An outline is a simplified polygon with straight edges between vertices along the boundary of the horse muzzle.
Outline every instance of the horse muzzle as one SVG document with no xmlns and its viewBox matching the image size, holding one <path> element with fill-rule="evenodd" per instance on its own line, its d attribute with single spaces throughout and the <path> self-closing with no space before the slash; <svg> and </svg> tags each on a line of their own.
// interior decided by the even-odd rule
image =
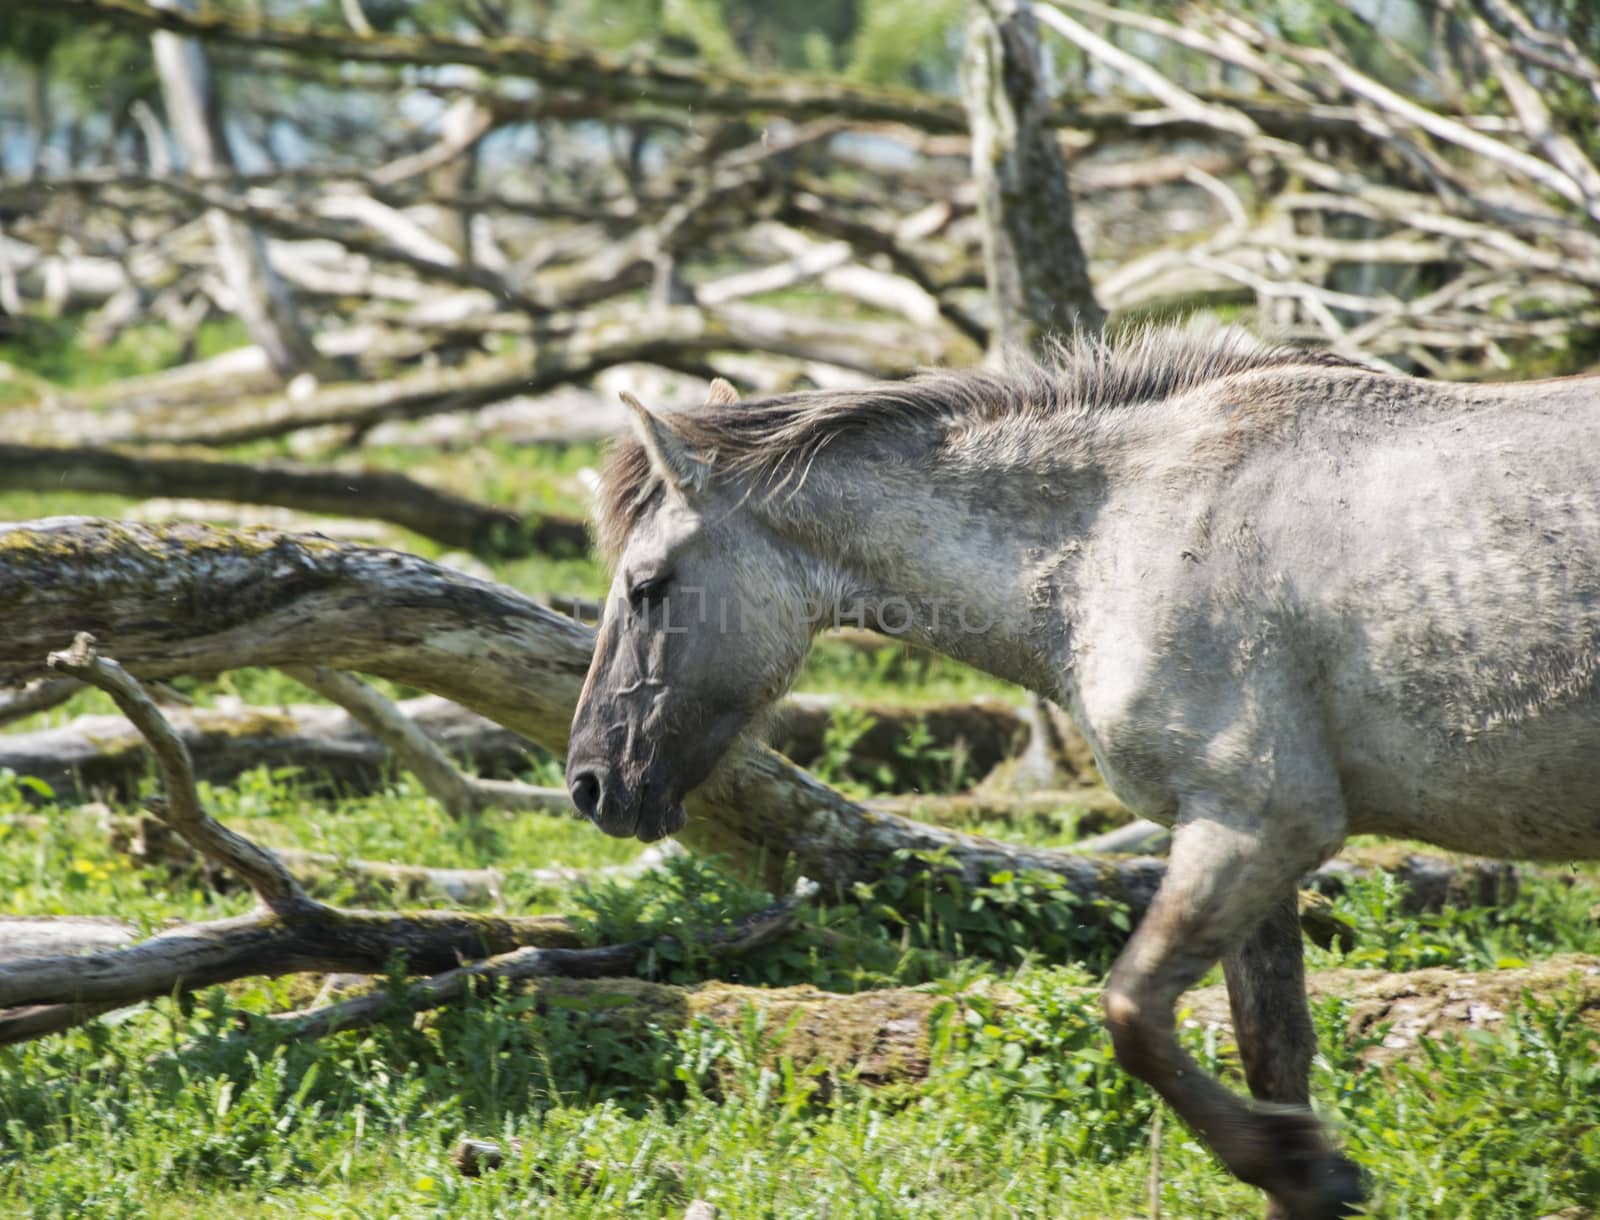
<svg viewBox="0 0 1600 1220">
<path fill-rule="evenodd" d="M 620 838 L 636 837 L 645 842 L 653 842 L 682 830 L 688 820 L 683 801 L 648 800 L 652 794 L 647 785 L 642 792 L 609 778 L 604 769 L 569 760 L 566 775 L 570 797 L 578 811 L 606 834 Z"/>
</svg>

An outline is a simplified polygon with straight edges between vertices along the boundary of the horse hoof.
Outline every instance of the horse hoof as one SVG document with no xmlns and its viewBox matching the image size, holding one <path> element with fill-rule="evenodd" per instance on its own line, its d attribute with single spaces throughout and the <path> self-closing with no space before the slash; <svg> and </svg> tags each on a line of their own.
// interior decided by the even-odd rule
<svg viewBox="0 0 1600 1220">
<path fill-rule="evenodd" d="M 1366 1197 L 1360 1170 L 1354 1163 L 1340 1155 L 1334 1154 L 1326 1157 L 1310 1176 L 1303 1190 L 1297 1192 L 1292 1201 L 1273 1197 L 1266 1211 L 1265 1220 L 1341 1220 L 1361 1214 Z"/>
<path fill-rule="evenodd" d="M 1323 1167 L 1322 1180 L 1316 1185 L 1326 1201 L 1326 1209 L 1320 1214 L 1328 1220 L 1335 1220 L 1360 1214 L 1366 1195 L 1359 1167 L 1345 1156 L 1335 1154 Z"/>
</svg>

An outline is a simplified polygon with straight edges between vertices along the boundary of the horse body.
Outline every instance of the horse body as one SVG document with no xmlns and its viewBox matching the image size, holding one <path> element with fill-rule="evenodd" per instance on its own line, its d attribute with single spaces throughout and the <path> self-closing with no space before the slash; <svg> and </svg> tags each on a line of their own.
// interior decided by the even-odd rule
<svg viewBox="0 0 1600 1220">
<path fill-rule="evenodd" d="M 1460 850 L 1524 857 L 1569 858 L 1600 855 L 1600 438 L 1600 380 L 1463 388 L 1317 368 L 1294 376 L 1253 374 L 1148 411 L 1125 448 L 1141 455 L 1095 515 L 1063 615 L 1074 639 L 1067 694 L 1115 789 L 1147 816 L 1171 822 L 1183 779 L 1175 758 L 1190 741 L 1203 754 L 1244 716 L 1308 721 L 1303 733 L 1324 739 L 1350 832 L 1417 838 Z M 1241 439 L 1230 420 L 1272 401 L 1277 424 Z M 1242 757 L 1224 765 L 1261 772 Z"/>
<path fill-rule="evenodd" d="M 723 399 L 669 421 L 638 409 L 641 437 L 608 467 L 601 527 L 617 576 L 574 727 L 567 773 L 575 801 L 607 831 L 653 837 L 680 824 L 682 794 L 705 779 L 730 741 L 789 683 L 821 621 L 855 620 L 934 647 L 1068 705 L 1119 798 L 1175 829 L 1166 880 L 1107 982 L 1106 1015 L 1120 1062 L 1159 1091 L 1238 1176 L 1268 1191 L 1273 1216 L 1341 1216 L 1361 1195 L 1355 1169 L 1331 1148 L 1307 1108 L 1313 1039 L 1303 984 L 1295 883 L 1354 832 L 1382 832 L 1500 856 L 1600 857 L 1600 444 L 1600 379 L 1470 388 L 1381 375 L 1309 356 L 1155 331 L 1128 348 L 1081 343 L 1055 363 L 1010 374 L 941 374 L 912 383 L 735 406 Z M 1221 958 L 1253 1105 L 1206 1076 L 1176 1044 L 1172 1012 L 1178 996 Z M 736 624 L 715 608 L 750 599 L 764 611 Z"/>
</svg>

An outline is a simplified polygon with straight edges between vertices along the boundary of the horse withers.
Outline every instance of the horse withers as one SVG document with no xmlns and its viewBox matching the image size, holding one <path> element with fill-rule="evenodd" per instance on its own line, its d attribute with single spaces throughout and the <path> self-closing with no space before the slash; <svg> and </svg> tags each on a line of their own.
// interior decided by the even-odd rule
<svg viewBox="0 0 1600 1220">
<path fill-rule="evenodd" d="M 737 403 L 722 385 L 702 408 L 662 417 L 634 402 L 638 435 L 617 447 L 604 474 L 598 528 L 615 580 L 572 731 L 566 777 L 575 803 L 607 833 L 653 839 L 683 826 L 683 796 L 706 779 L 733 740 L 790 685 L 820 623 L 845 618 L 879 624 L 1069 707 L 1115 793 L 1134 811 L 1174 827 L 1167 877 L 1106 983 L 1105 1011 L 1120 1063 L 1157 1090 L 1240 1178 L 1268 1192 L 1270 1216 L 1341 1216 L 1360 1201 L 1360 1180 L 1308 1110 L 1312 1042 L 1295 902 L 1297 881 L 1355 833 L 1383 833 L 1494 856 L 1600 858 L 1600 378 L 1466 386 L 1384 375 L 1314 353 L 1157 329 L 1117 345 L 1086 339 L 1001 371 L 940 372 L 898 383 Z M 1218 959 L 1223 961 L 1250 1103 L 1199 1069 L 1175 1040 L 1174 1003 Z"/>
</svg>

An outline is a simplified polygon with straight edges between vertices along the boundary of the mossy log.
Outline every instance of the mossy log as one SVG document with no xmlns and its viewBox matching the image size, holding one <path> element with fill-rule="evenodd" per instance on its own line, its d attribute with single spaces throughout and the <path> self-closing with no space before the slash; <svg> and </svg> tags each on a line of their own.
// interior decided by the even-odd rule
<svg viewBox="0 0 1600 1220">
<path fill-rule="evenodd" d="M 244 463 L 191 454 L 0 443 L 0 489 L 106 493 L 131 497 L 183 497 L 278 506 L 308 513 L 388 521 L 445 545 L 493 555 L 519 555 L 533 550 L 575 556 L 588 548 L 585 522 L 552 514 L 530 518 L 433 488 L 399 472 L 311 467 L 289 462 Z"/>
<path fill-rule="evenodd" d="M 1390 873 L 1403 889 L 1401 908 L 1407 913 L 1436 912 L 1451 908 L 1508 906 L 1515 899 L 1520 889 L 1521 870 L 1508 862 L 1476 857 L 1452 857 L 1412 850 L 1398 843 L 1378 846 L 1347 846 L 1337 857 L 1327 862 L 1307 880 L 1316 891 L 1332 898 L 1343 894 L 1349 880 L 1379 872 Z"/>
<path fill-rule="evenodd" d="M 908 1083 L 926 1079 L 931 1063 L 930 1026 L 935 1016 L 965 1004 L 967 999 L 914 988 L 892 988 L 845 995 L 809 987 L 763 988 L 720 982 L 680 987 L 631 979 L 545 979 L 531 985 L 535 1017 L 558 1009 L 630 1038 L 647 1029 L 674 1031 L 699 1021 L 742 1033 L 752 1010 L 765 1013 L 771 1055 L 812 1071 L 825 1088 L 830 1076 L 868 1084 Z M 1570 995 L 1584 1021 L 1600 1029 L 1600 957 L 1566 954 L 1532 966 L 1473 973 L 1440 968 L 1403 972 L 1335 969 L 1312 973 L 1306 982 L 1312 998 L 1338 997 L 1350 1002 L 1344 1019 L 1351 1038 L 1364 1038 L 1386 1022 L 1394 1023 L 1382 1041 L 1363 1052 L 1370 1061 L 1382 1061 L 1415 1052 L 1421 1038 L 1474 1030 L 1495 1031 L 1525 993 Z M 1232 1019 L 1224 985 L 1189 991 L 1178 1004 L 1183 1026 L 1217 1030 L 1224 1045 L 1232 1042 Z M 1010 986 L 989 984 L 981 992 L 985 1020 L 1005 1027 L 1008 1019 L 1030 1016 L 1028 1001 Z M 1054 990 L 1058 1003 L 1076 1000 L 1097 1011 L 1098 986 Z"/>
</svg>

